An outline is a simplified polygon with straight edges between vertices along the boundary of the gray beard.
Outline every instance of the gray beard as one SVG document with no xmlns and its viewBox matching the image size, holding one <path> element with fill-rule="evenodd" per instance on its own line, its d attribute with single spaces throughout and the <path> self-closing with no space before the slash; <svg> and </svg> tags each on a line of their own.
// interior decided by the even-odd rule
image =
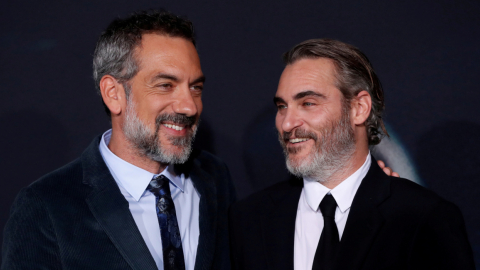
<svg viewBox="0 0 480 270">
<path fill-rule="evenodd" d="M 185 136 L 179 137 L 175 136 L 167 137 L 171 144 L 179 147 L 183 150 L 179 153 L 174 153 L 162 148 L 159 139 L 159 131 L 162 121 L 171 120 L 178 123 L 179 122 L 178 118 L 182 119 L 187 117 L 180 115 L 161 114 L 157 117 L 155 123 L 155 129 L 152 133 L 149 128 L 138 118 L 133 101 L 127 99 L 127 104 L 125 120 L 124 124 L 122 128 L 124 135 L 133 147 L 138 150 L 140 155 L 145 156 L 152 160 L 165 164 L 181 164 L 187 161 L 192 151 L 192 144 L 198 127 L 199 121 L 196 121 L 196 124 L 191 124 L 192 129 Z"/>
<path fill-rule="evenodd" d="M 331 121 L 329 125 L 320 131 L 320 138 L 317 138 L 315 134 L 304 131 L 300 131 L 297 133 L 309 134 L 309 137 L 315 141 L 315 146 L 311 150 L 308 158 L 298 161 L 294 161 L 289 157 L 290 153 L 294 153 L 297 151 L 287 149 L 284 139 L 285 135 L 282 137 L 279 132 L 279 139 L 284 151 L 287 169 L 295 176 L 323 183 L 330 181 L 335 174 L 345 171 L 349 169 L 350 160 L 354 153 L 356 148 L 355 143 L 355 136 L 354 131 L 350 124 L 350 119 L 347 109 L 343 108 L 341 117 L 337 120 Z"/>
</svg>

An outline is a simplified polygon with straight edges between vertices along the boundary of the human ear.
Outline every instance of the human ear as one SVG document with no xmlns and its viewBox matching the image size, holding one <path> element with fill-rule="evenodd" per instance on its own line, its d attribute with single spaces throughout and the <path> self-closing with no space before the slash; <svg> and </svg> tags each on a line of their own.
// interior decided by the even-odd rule
<svg viewBox="0 0 480 270">
<path fill-rule="evenodd" d="M 372 103 L 371 97 L 369 93 L 367 91 L 363 90 L 364 91 L 359 92 L 356 97 L 352 100 L 352 110 L 353 112 L 352 119 L 355 125 L 361 125 L 365 123 L 368 118 L 370 114 Z"/>
<path fill-rule="evenodd" d="M 112 115 L 117 115 L 121 113 L 122 109 L 122 104 L 124 100 L 124 94 L 123 85 L 119 83 L 115 78 L 109 75 L 104 75 L 99 84 L 100 88 L 100 92 L 103 100 L 105 104 L 109 109 Z"/>
</svg>

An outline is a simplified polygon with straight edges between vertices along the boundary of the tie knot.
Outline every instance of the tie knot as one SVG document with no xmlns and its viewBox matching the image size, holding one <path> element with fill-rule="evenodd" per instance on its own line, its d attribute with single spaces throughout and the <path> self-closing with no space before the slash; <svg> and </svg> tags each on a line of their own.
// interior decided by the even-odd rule
<svg viewBox="0 0 480 270">
<path fill-rule="evenodd" d="M 169 179 L 163 175 L 159 175 L 151 180 L 147 188 L 146 189 L 156 195 L 160 195 L 159 194 L 161 190 L 165 190 L 168 186 L 168 191 L 170 190 L 169 187 Z"/>
<path fill-rule="evenodd" d="M 325 217 L 329 217 L 334 218 L 337 205 L 337 204 L 335 200 L 331 194 L 326 194 L 319 206 L 322 214 Z"/>
</svg>

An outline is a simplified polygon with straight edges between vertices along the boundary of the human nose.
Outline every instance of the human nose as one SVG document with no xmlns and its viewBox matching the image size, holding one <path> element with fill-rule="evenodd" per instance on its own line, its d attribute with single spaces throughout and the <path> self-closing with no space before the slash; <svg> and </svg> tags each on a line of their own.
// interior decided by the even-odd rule
<svg viewBox="0 0 480 270">
<path fill-rule="evenodd" d="M 298 112 L 292 109 L 287 109 L 284 116 L 282 120 L 281 127 L 284 132 L 290 132 L 301 125 L 302 123 L 301 119 L 298 114 Z"/>
<path fill-rule="evenodd" d="M 177 93 L 176 100 L 173 105 L 173 110 L 175 113 L 182 114 L 188 116 L 193 116 L 197 114 L 198 110 L 197 105 L 188 86 L 186 87 L 182 87 Z"/>
</svg>

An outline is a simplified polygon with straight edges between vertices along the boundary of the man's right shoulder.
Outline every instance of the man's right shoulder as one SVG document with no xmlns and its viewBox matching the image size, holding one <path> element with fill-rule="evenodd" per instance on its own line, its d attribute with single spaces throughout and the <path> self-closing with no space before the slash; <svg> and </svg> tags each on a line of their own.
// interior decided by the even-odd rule
<svg viewBox="0 0 480 270">
<path fill-rule="evenodd" d="M 290 197 L 293 194 L 291 193 L 300 194 L 303 187 L 303 180 L 295 178 L 292 177 L 291 179 L 277 183 L 262 190 L 254 193 L 239 201 L 234 204 L 232 208 L 232 213 L 236 212 L 251 211 L 255 208 L 255 212 L 260 214 L 268 212 L 271 207 L 271 204 L 275 204 L 275 202 L 284 198 Z"/>
<path fill-rule="evenodd" d="M 47 196 L 49 197 L 54 196 L 58 193 L 64 192 L 81 184 L 83 179 L 83 171 L 81 159 L 77 157 L 77 159 L 47 174 L 41 177 L 33 182 L 27 187 L 25 189 L 35 193 L 42 197 Z"/>
</svg>

